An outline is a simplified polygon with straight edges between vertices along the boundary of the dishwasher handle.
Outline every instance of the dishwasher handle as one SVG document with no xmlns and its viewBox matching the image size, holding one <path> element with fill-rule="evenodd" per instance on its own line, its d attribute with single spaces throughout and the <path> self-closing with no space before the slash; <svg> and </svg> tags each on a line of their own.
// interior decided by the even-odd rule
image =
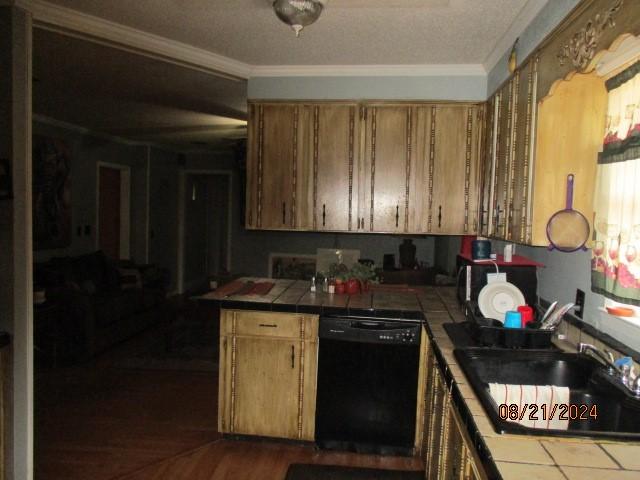
<svg viewBox="0 0 640 480">
<path fill-rule="evenodd" d="M 355 329 L 370 330 L 386 330 L 384 331 L 393 330 L 402 330 L 408 327 L 405 325 L 390 325 L 383 322 L 379 322 L 367 321 L 360 320 L 358 321 L 353 321 L 350 323 L 350 327 Z"/>
</svg>

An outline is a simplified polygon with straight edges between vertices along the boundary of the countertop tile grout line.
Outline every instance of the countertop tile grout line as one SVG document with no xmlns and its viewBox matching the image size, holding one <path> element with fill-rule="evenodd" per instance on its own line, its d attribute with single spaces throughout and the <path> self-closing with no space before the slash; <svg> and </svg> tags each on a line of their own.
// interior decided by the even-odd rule
<svg viewBox="0 0 640 480">
<path fill-rule="evenodd" d="M 626 470 L 617 460 L 617 459 L 604 448 L 603 447 L 600 443 L 596 443 L 597 446 L 617 465 L 620 470 Z"/>
</svg>

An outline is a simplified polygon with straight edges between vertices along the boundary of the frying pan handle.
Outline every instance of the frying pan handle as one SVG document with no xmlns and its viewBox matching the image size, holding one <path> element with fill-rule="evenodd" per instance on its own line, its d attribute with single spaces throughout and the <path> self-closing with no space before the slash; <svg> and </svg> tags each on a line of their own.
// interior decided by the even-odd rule
<svg viewBox="0 0 640 480">
<path fill-rule="evenodd" d="M 566 203 L 566 207 L 567 211 L 572 209 L 573 201 L 574 177 L 574 174 L 568 174 L 567 177 L 567 182 Z"/>
</svg>

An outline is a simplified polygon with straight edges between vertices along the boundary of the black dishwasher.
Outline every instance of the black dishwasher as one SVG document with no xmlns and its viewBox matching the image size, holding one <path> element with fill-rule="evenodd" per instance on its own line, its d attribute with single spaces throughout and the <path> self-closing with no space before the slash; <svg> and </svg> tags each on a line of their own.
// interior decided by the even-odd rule
<svg viewBox="0 0 640 480">
<path fill-rule="evenodd" d="M 413 455 L 415 433 L 421 321 L 415 320 L 344 316 L 326 316 L 320 318 L 319 341 L 318 380 L 316 415 L 316 442 L 320 448 L 387 455 Z"/>
</svg>

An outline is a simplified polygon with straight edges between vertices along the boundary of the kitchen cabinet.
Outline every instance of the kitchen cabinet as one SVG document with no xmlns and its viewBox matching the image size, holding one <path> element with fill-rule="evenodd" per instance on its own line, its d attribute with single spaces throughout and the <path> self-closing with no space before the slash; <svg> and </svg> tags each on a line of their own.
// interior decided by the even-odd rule
<svg viewBox="0 0 640 480">
<path fill-rule="evenodd" d="M 483 157 L 485 173 L 491 171 L 491 184 L 484 183 L 482 187 L 482 200 L 483 208 L 490 204 L 492 211 L 490 224 L 482 231 L 494 238 L 537 246 L 547 246 L 546 226 L 549 219 L 555 212 L 564 208 L 566 203 L 566 178 L 569 173 L 575 174 L 574 207 L 589 219 L 593 218 L 592 198 L 595 180 L 597 153 L 600 147 L 606 112 L 606 92 L 603 79 L 594 74 L 574 74 L 555 83 L 549 92 L 541 92 L 538 86 L 539 56 L 533 55 L 488 101 L 494 117 L 485 139 L 488 154 Z"/>
<path fill-rule="evenodd" d="M 408 231 L 409 190 L 408 186 L 410 170 L 412 136 L 412 108 L 407 105 L 374 105 L 366 105 L 364 112 L 365 120 L 365 143 L 363 165 L 361 172 L 362 197 L 361 208 L 365 231 L 394 233 Z"/>
<path fill-rule="evenodd" d="M 306 105 L 303 117 L 306 135 L 305 141 L 298 147 L 303 150 L 299 164 L 297 184 L 297 211 L 299 216 L 296 225 L 298 229 L 321 231 L 346 231 L 358 229 L 360 224 L 358 216 L 358 182 L 353 179 L 357 173 L 360 143 L 360 107 L 354 103 L 320 103 Z"/>
<path fill-rule="evenodd" d="M 527 228 L 530 224 L 531 214 L 531 185 L 533 174 L 533 150 L 534 124 L 537 108 L 537 58 L 533 57 L 515 73 L 514 80 L 516 86 L 514 90 L 513 135 L 514 140 L 511 177 L 509 182 L 508 203 L 509 214 L 506 235 L 506 240 L 524 243 L 527 238 Z"/>
<path fill-rule="evenodd" d="M 516 83 L 512 77 L 495 96 L 495 120 L 496 136 L 493 161 L 492 225 L 490 231 L 493 237 L 502 239 L 506 238 L 508 213 L 508 193 L 513 154 L 513 129 L 514 119 L 513 112 Z"/>
<path fill-rule="evenodd" d="M 426 386 L 426 399 L 428 407 L 431 413 L 425 417 L 425 440 L 423 448 L 425 455 L 425 478 L 430 480 L 453 479 L 475 480 L 487 478 L 465 425 L 452 401 L 451 392 L 434 355 L 430 353 L 428 361 L 429 373 Z"/>
<path fill-rule="evenodd" d="M 484 109 L 479 104 L 418 102 L 391 103 L 387 102 L 301 102 L 250 102 L 250 114 L 247 168 L 246 227 L 252 229 L 270 229 L 393 233 L 470 234 L 477 232 L 478 226 L 480 160 Z"/>
<path fill-rule="evenodd" d="M 487 475 L 484 471 L 478 458 L 469 435 L 457 409 L 454 404 L 450 402 L 448 408 L 446 419 L 448 423 L 448 427 L 446 431 L 446 443 L 443 449 L 445 453 L 441 468 L 442 478 L 447 479 L 477 480 L 486 479 Z"/>
<path fill-rule="evenodd" d="M 493 95 L 487 102 L 486 106 L 483 131 L 484 137 L 483 148 L 481 156 L 481 164 L 480 183 L 479 187 L 480 193 L 480 210 L 478 214 L 479 223 L 479 229 L 478 233 L 483 236 L 489 236 L 492 228 L 493 210 L 492 206 L 493 190 L 494 186 L 493 181 L 493 162 L 496 145 L 497 130 L 496 125 L 496 104 L 498 100 L 498 95 Z"/>
<path fill-rule="evenodd" d="M 480 161 L 484 108 L 476 105 L 451 103 L 416 108 L 416 145 L 413 165 L 408 175 L 413 181 L 411 185 L 411 215 L 409 219 L 409 231 L 417 233 L 448 234 L 472 234 L 478 232 L 479 187 Z"/>
<path fill-rule="evenodd" d="M 296 227 L 296 208 L 295 199 L 298 162 L 300 153 L 299 149 L 301 141 L 305 136 L 305 124 L 300 125 L 300 114 L 301 106 L 296 104 L 249 104 L 249 125 L 248 138 L 246 224 L 247 228 L 270 229 L 291 229 Z"/>
<path fill-rule="evenodd" d="M 315 402 L 316 396 L 318 316 L 268 312 L 221 310 L 219 401 L 218 427 L 219 432 L 313 441 L 315 428 Z"/>
</svg>

